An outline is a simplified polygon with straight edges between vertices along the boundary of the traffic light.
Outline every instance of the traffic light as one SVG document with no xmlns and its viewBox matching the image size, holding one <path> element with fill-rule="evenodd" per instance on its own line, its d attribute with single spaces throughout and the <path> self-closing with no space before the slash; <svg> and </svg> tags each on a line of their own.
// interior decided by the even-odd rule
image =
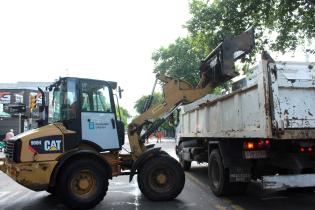
<svg viewBox="0 0 315 210">
<path fill-rule="evenodd" d="M 31 111 L 37 107 L 37 95 L 30 95 L 29 100 L 29 106 L 30 112 L 33 112 Z"/>
</svg>

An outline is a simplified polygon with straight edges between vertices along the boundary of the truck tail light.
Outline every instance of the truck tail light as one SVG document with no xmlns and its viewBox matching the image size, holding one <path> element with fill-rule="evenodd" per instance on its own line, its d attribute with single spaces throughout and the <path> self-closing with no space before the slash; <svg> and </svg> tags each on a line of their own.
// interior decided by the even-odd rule
<svg viewBox="0 0 315 210">
<path fill-rule="evenodd" d="M 311 147 L 300 147 L 300 151 L 301 153 L 308 152 L 313 152 L 313 148 Z"/>
<path fill-rule="evenodd" d="M 254 148 L 254 142 L 245 142 L 244 144 L 244 148 L 247 150 L 253 150 Z"/>
<path fill-rule="evenodd" d="M 268 139 L 258 139 L 260 140 L 246 141 L 244 142 L 243 146 L 245 150 L 256 150 L 265 149 L 269 147 L 270 145 L 270 140 Z"/>
</svg>

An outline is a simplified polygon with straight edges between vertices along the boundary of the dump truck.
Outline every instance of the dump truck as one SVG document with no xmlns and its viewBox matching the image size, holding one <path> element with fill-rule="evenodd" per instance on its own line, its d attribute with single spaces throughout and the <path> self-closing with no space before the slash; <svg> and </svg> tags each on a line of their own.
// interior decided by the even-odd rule
<svg viewBox="0 0 315 210">
<path fill-rule="evenodd" d="M 122 89 L 118 87 L 116 82 L 72 77 L 66 77 L 60 78 L 46 89 L 52 93 L 52 107 L 48 107 L 45 98 L 45 93 L 42 89 L 38 89 L 42 97 L 42 104 L 39 108 L 42 119 L 38 120 L 39 128 L 19 134 L 7 141 L 5 152 L 6 157 L 0 160 L 0 169 L 18 183 L 32 190 L 39 191 L 45 190 L 55 195 L 67 206 L 74 209 L 87 209 L 93 207 L 103 200 L 108 188 L 108 180 L 120 175 L 128 175 L 130 182 L 137 173 L 137 179 L 140 190 L 147 198 L 153 201 L 170 200 L 178 196 L 184 187 L 185 179 L 184 171 L 176 160 L 158 147 L 156 148 L 151 145 L 145 145 L 145 140 L 165 122 L 170 119 L 179 106 L 190 103 L 208 94 L 211 89 L 235 76 L 234 61 L 243 57 L 252 50 L 254 43 L 254 30 L 251 29 L 235 37 L 228 37 L 220 44 L 215 52 L 203 61 L 204 65 L 199 86 L 195 87 L 183 80 L 163 75 L 158 75 L 154 85 L 159 81 L 162 86 L 164 99 L 162 104 L 152 105 L 153 93 L 145 103 L 144 112 L 132 120 L 128 127 L 128 137 L 130 145 L 130 150 L 128 154 L 121 152 L 125 139 L 124 126 L 115 108 L 119 107 L 117 96 L 121 97 Z M 48 124 L 48 108 L 52 110 L 52 122 Z"/>
<path fill-rule="evenodd" d="M 176 146 L 176 151 L 183 169 L 190 170 L 192 161 L 208 163 L 208 175 L 210 188 L 214 194 L 218 196 L 237 193 L 244 193 L 249 182 L 257 180 L 262 182 L 263 189 L 293 189 L 300 188 L 313 191 L 315 184 L 315 74 L 314 63 L 296 62 L 287 62 L 275 61 L 267 52 L 263 52 L 259 63 L 250 70 L 246 77 L 233 83 L 232 88 L 228 93 L 220 95 L 210 94 L 190 104 L 182 106 Z"/>
</svg>

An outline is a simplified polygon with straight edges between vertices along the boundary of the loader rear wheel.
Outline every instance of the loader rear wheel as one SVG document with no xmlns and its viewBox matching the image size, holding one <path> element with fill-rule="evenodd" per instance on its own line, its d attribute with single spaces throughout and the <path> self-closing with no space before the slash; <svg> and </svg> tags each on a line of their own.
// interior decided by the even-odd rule
<svg viewBox="0 0 315 210">
<path fill-rule="evenodd" d="M 56 190 L 59 198 L 65 205 L 73 209 L 87 209 L 92 208 L 99 203 L 103 199 L 106 194 L 108 187 L 108 180 L 104 166 L 95 160 L 91 159 L 74 160 L 74 162 L 64 168 L 63 172 L 58 176 L 59 180 Z"/>
<path fill-rule="evenodd" d="M 185 175 L 183 170 L 178 162 L 173 158 L 167 155 L 160 155 L 148 160 L 141 168 L 138 174 L 137 181 L 138 179 L 138 185 L 141 191 L 149 200 L 156 201 L 162 201 L 169 200 L 173 199 L 179 195 L 183 188 L 185 183 Z"/>
<path fill-rule="evenodd" d="M 49 187 L 46 191 L 52 195 L 52 196 L 56 196 L 56 188 L 54 187 Z"/>
<path fill-rule="evenodd" d="M 228 169 L 224 168 L 222 159 L 220 153 L 218 149 L 214 149 L 210 154 L 208 162 L 208 170 L 209 184 L 212 191 L 216 196 L 228 195 L 233 194 L 242 194 L 246 191 L 248 183 L 244 182 L 240 182 L 232 183 L 229 180 L 229 174 Z"/>
</svg>

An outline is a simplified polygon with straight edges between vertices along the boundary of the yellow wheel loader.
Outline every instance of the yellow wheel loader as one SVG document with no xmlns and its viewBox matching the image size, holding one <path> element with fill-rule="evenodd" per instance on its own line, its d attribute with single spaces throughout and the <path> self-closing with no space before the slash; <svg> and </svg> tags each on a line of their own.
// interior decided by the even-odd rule
<svg viewBox="0 0 315 210">
<path fill-rule="evenodd" d="M 164 102 L 155 106 L 151 106 L 152 99 L 147 101 L 144 112 L 133 120 L 128 126 L 128 134 L 131 152 L 124 155 L 121 151 L 125 141 L 124 125 L 116 114 L 115 94 L 112 92 L 118 87 L 116 82 L 67 77 L 61 78 L 46 89 L 52 92 L 51 112 L 52 122 L 48 123 L 48 106 L 45 106 L 45 99 L 43 90 L 42 105 L 40 109 L 44 117 L 39 123 L 39 128 L 21 133 L 8 141 L 5 150 L 6 157 L 0 160 L 1 170 L 17 182 L 31 190 L 40 191 L 45 190 L 55 195 L 67 206 L 74 209 L 87 209 L 93 207 L 103 200 L 108 188 L 108 180 L 121 175 L 130 175 L 130 182 L 135 174 L 137 174 L 138 185 L 142 193 L 149 199 L 155 201 L 169 200 L 177 197 L 184 187 L 185 179 L 183 170 L 177 161 L 159 148 L 144 146 L 145 139 L 164 123 L 180 105 L 189 103 L 207 94 L 211 88 L 235 76 L 233 67 L 234 61 L 249 52 L 253 46 L 253 29 L 235 37 L 226 38 L 206 59 L 201 66 L 201 82 L 196 89 L 186 82 L 162 75 L 157 75 L 157 80 L 161 81 L 163 85 Z M 118 88 L 117 94 L 121 95 L 122 90 Z M 235 55 L 239 50 L 244 53 Z"/>
</svg>

